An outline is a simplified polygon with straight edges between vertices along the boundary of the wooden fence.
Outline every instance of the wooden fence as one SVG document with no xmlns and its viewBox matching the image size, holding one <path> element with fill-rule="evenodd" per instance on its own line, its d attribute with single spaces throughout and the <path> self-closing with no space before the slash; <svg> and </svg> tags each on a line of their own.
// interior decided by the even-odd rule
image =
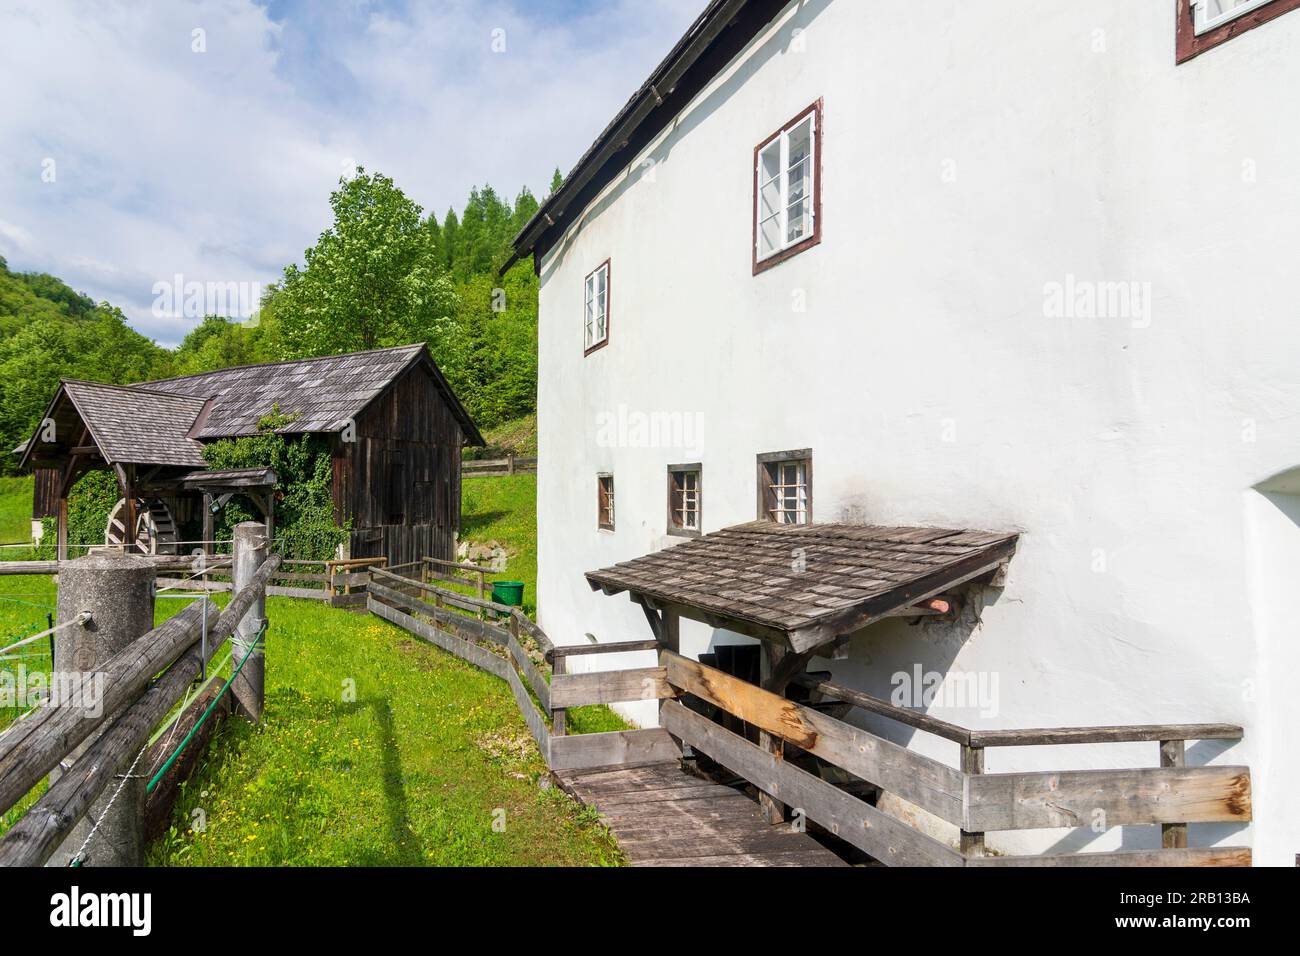
<svg viewBox="0 0 1300 956">
<path fill-rule="evenodd" d="M 367 597 L 369 610 L 414 635 L 506 680 L 545 761 L 553 769 L 575 769 L 646 760 L 668 760 L 681 756 L 681 749 L 663 729 L 604 732 L 574 736 L 566 735 L 566 709 L 584 704 L 643 699 L 647 691 L 636 684 L 638 672 L 612 672 L 609 687 L 585 674 L 565 675 L 563 661 L 577 653 L 614 652 L 655 646 L 653 642 L 555 647 L 547 635 L 518 608 L 478 599 L 383 569 L 373 569 Z M 554 672 L 548 685 L 542 668 L 553 660 Z"/>
<path fill-rule="evenodd" d="M 536 473 L 538 461 L 537 457 L 524 457 L 508 456 L 502 459 L 463 460 L 461 465 L 462 477 L 469 477 L 501 476 L 528 473 Z"/>
<path fill-rule="evenodd" d="M 333 606 L 365 605 L 364 589 L 369 580 L 368 570 L 373 567 L 386 567 L 387 557 L 328 560 L 282 559 L 267 588 L 267 595 L 328 602 Z M 206 559 L 204 564 L 196 564 L 193 558 L 184 559 L 181 565 L 165 565 L 170 570 L 184 570 L 189 572 L 179 577 L 163 577 L 158 580 L 159 587 L 176 588 L 191 588 L 215 592 L 231 590 L 233 585 L 231 560 L 215 557 Z"/>
<path fill-rule="evenodd" d="M 1223 724 L 1157 725 L 989 731 L 969 730 L 808 674 L 796 679 L 816 697 L 818 707 L 798 703 L 686 657 L 654 640 L 557 647 L 520 611 L 375 568 L 367 600 L 371 612 L 507 681 L 549 767 L 557 771 L 669 761 L 681 756 L 683 742 L 872 857 L 888 865 L 981 866 L 1193 866 L 1250 865 L 1251 851 L 1244 847 L 1188 847 L 1187 823 L 1247 823 L 1251 818 L 1250 770 L 1241 766 L 1184 766 L 1185 740 L 1241 738 L 1242 728 Z M 986 748 L 1143 741 L 1159 744 L 1159 766 L 1138 769 L 984 773 Z M 986 853 L 983 836 L 990 831 L 1096 826 L 1160 825 L 1161 849 L 1104 853 L 1054 853 L 1037 856 L 999 856 Z M 793 762 L 808 755 L 952 824 L 960 834 L 957 847 L 934 837 Z M 660 728 L 573 736 L 565 735 L 567 708 L 634 700 L 660 700 Z M 856 707 L 958 743 L 961 749 L 960 767 L 953 767 L 828 714 L 818 706 L 838 702 L 837 713 Z M 568 662 L 575 657 L 653 651 L 659 656 L 654 666 L 569 674 Z M 728 714 L 781 742 L 774 748 L 761 747 L 711 718 Z M 550 684 L 519 639 L 529 636 L 552 667 Z"/>
<path fill-rule="evenodd" d="M 87 674 L 56 671 L 54 678 L 73 686 L 67 699 L 48 697 L 0 734 L 0 813 L 9 810 L 49 773 L 52 785 L 0 840 L 0 865 L 42 865 L 57 853 L 79 864 L 138 865 L 143 858 L 144 771 L 156 769 L 142 764 L 150 733 L 188 693 L 225 639 L 233 637 L 231 693 L 242 712 L 256 720 L 261 714 L 264 599 L 282 559 L 266 555 L 264 539 L 255 536 L 260 524 L 249 526 L 247 544 L 237 543 L 236 564 L 240 587 L 220 614 L 212 602 L 199 598 L 161 625 L 147 630 L 153 619 L 156 570 L 136 557 L 92 556 L 60 566 L 59 610 L 64 621 L 57 659 L 78 661 L 88 652 L 94 659 Z M 208 700 L 202 696 L 177 717 L 177 726 L 200 723 L 196 708 Z M 92 828 L 82 819 L 97 816 Z M 111 796 L 104 791 L 115 782 L 117 786 Z M 100 843 L 91 842 L 99 830 Z"/>
</svg>

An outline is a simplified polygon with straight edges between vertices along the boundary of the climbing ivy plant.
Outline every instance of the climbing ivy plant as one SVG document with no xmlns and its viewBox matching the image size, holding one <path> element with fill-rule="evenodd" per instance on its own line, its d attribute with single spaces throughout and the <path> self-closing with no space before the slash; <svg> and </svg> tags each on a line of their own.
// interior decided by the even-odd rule
<svg viewBox="0 0 1300 956">
<path fill-rule="evenodd" d="M 296 416 L 282 414 L 276 406 L 271 413 L 259 420 L 257 435 L 214 442 L 204 448 L 203 455 L 210 468 L 219 470 L 270 467 L 277 475 L 277 499 L 275 507 L 275 535 L 279 544 L 276 551 L 290 558 L 324 560 L 333 557 L 338 546 L 347 540 L 350 524 L 340 527 L 335 525 L 331 488 L 332 472 L 328 439 L 320 435 L 284 435 L 279 431 L 292 423 Z M 259 510 L 250 502 L 236 495 L 216 517 L 217 539 L 229 539 L 235 525 L 242 521 L 261 520 Z"/>
</svg>

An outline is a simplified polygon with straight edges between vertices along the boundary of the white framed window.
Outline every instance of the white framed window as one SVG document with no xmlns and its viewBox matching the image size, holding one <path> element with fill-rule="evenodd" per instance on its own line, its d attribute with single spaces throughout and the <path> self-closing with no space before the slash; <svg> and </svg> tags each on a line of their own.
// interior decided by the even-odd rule
<svg viewBox="0 0 1300 956">
<path fill-rule="evenodd" d="M 1273 2 L 1275 0 L 1192 0 L 1195 32 L 1199 36 L 1247 13 Z"/>
<path fill-rule="evenodd" d="M 700 463 L 668 465 L 668 517 L 667 530 L 670 535 L 697 536 L 701 529 L 702 503 L 702 469 Z"/>
<path fill-rule="evenodd" d="M 821 106 L 819 102 L 809 107 L 755 148 L 754 195 L 754 267 L 757 272 L 820 240 L 820 194 L 818 178 L 820 168 Z"/>
<path fill-rule="evenodd" d="M 610 270 L 610 262 L 608 259 L 586 277 L 584 285 L 585 331 L 584 346 L 584 353 L 588 354 L 607 343 L 609 330 Z"/>
<path fill-rule="evenodd" d="M 812 521 L 812 462 L 810 448 L 794 451 L 770 453 L 758 455 L 759 518 L 783 524 L 806 524 Z"/>
</svg>

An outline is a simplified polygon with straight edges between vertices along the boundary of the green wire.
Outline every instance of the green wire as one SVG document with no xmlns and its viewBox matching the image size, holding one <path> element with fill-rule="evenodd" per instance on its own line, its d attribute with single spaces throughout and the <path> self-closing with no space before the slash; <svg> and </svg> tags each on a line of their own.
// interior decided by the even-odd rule
<svg viewBox="0 0 1300 956">
<path fill-rule="evenodd" d="M 215 708 L 224 694 L 250 658 L 266 631 L 269 622 L 264 621 L 256 636 L 239 664 L 200 718 L 146 786 L 146 793 L 151 793 L 161 779 L 169 769 Z"/>
</svg>

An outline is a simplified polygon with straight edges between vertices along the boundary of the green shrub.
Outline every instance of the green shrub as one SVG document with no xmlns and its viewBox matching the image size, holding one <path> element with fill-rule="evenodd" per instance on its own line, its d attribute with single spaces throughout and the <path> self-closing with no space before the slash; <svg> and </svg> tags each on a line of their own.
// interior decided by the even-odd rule
<svg viewBox="0 0 1300 956">
<path fill-rule="evenodd" d="M 348 540 L 349 528 L 335 526 L 332 493 L 332 465 L 328 439 L 320 435 L 284 435 L 276 432 L 294 420 L 276 410 L 259 421 L 259 435 L 221 440 L 205 447 L 202 454 L 211 468 L 220 470 L 265 467 L 273 469 L 277 477 L 277 499 L 275 507 L 275 535 L 280 544 L 277 550 L 286 557 L 313 560 L 325 560 L 333 557 L 338 546 Z M 216 517 L 217 539 L 228 539 L 240 521 L 261 520 L 260 511 L 247 499 L 236 495 Z"/>
</svg>

